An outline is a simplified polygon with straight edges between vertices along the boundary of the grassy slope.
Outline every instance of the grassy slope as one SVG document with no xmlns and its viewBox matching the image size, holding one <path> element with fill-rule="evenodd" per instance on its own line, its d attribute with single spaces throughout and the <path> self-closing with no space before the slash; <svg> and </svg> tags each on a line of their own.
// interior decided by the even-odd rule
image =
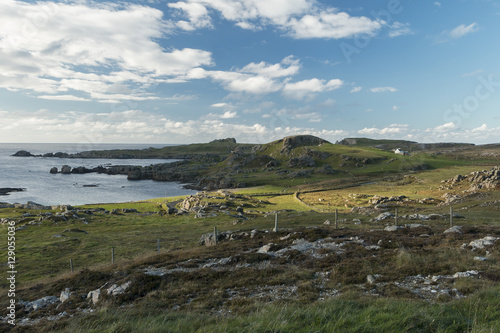
<svg viewBox="0 0 500 333">
<path fill-rule="evenodd" d="M 210 143 L 204 143 L 172 146 L 168 146 L 161 148 L 150 148 L 139 150 L 109 150 L 101 151 L 83 152 L 82 155 L 89 155 L 95 158 L 102 157 L 126 155 L 129 157 L 140 158 L 170 158 L 173 156 L 189 154 L 192 155 L 196 155 L 213 154 L 221 156 L 227 156 L 237 147 L 248 149 L 252 147 L 252 144 L 245 144 L 226 142 L 212 142 Z"/>
<path fill-rule="evenodd" d="M 150 307 L 150 303 L 139 304 L 133 309 L 105 308 L 90 317 L 80 317 L 59 325 L 62 331 L 140 331 L 159 332 L 164 330 L 209 332 L 328 331 L 375 332 L 384 331 L 441 332 L 499 330 L 500 313 L 498 309 L 498 286 L 487 284 L 478 288 L 479 292 L 473 298 L 430 305 L 426 302 L 400 300 L 391 297 L 377 300 L 347 293 L 341 298 L 310 304 L 306 307 L 293 303 L 253 305 L 247 311 L 235 316 L 214 317 L 205 310 L 164 314 L 161 307 Z M 115 266 L 110 266 L 110 248 L 114 246 L 118 264 L 122 267 L 141 260 L 155 260 L 156 240 L 161 239 L 162 252 L 187 256 L 198 251 L 197 241 L 200 235 L 212 231 L 215 224 L 222 230 L 272 229 L 275 217 L 257 214 L 255 218 L 238 225 L 233 225 L 234 218 L 224 215 L 203 219 L 195 219 L 191 216 L 167 217 L 139 214 L 107 215 L 84 215 L 90 223 L 84 226 L 81 222 L 45 222 L 39 227 L 31 226 L 17 233 L 18 241 L 18 285 L 21 290 L 39 283 L 50 285 L 62 277 L 69 277 L 69 258 L 74 260 L 76 269 L 89 268 L 93 270 L 113 271 Z M 407 158 L 373 148 L 331 145 L 326 144 L 314 148 L 332 154 L 329 158 L 318 163 L 326 163 L 340 169 L 341 155 L 357 158 L 371 158 L 377 162 L 358 168 L 348 168 L 335 176 L 315 176 L 305 180 L 278 179 L 273 173 L 257 173 L 255 177 L 261 177 L 262 187 L 243 189 L 242 193 L 254 195 L 261 203 L 252 202 L 253 208 L 264 212 L 294 208 L 294 212 L 280 213 L 280 227 L 322 226 L 325 219 L 333 219 L 331 214 L 311 212 L 311 207 L 319 210 L 341 208 L 342 218 L 358 218 L 363 223 L 343 222 L 342 227 L 361 230 L 373 228 L 366 217 L 347 213 L 351 206 L 365 205 L 368 197 L 375 195 L 406 195 L 412 198 L 438 197 L 444 193 L 438 190 L 440 180 L 486 168 L 461 161 L 422 153 Z M 480 207 L 481 202 L 500 200 L 500 192 L 489 192 L 456 207 L 468 218 L 461 224 L 472 225 L 497 225 L 498 207 Z M 374 183 L 358 187 L 301 194 L 301 198 L 309 207 L 297 202 L 291 194 L 276 196 L 260 196 L 264 193 L 288 191 L 292 193 L 300 186 L 303 191 L 314 190 L 326 183 L 326 187 L 368 175 L 377 179 L 386 177 Z M 110 210 L 116 208 L 134 208 L 142 212 L 158 211 L 166 198 L 161 198 L 139 203 L 97 205 Z M 430 166 L 430 170 L 412 174 L 410 178 L 393 178 L 396 174 L 422 162 Z M 417 206 L 402 209 L 403 213 L 412 213 L 416 210 L 423 213 L 445 212 L 449 207 Z M 0 209 L 0 217 L 17 217 L 29 211 L 17 209 Z M 271 146 L 262 153 L 272 154 L 279 159 L 285 157 L 276 155 L 279 147 Z M 88 233 L 62 232 L 67 229 L 82 229 Z M 446 226 L 446 221 L 429 222 L 440 227 Z M 293 153 L 300 155 L 305 148 L 299 146 Z M 59 323 L 46 325 L 57 332 Z M 419 267 L 418 262 L 412 261 L 409 266 Z M 353 198 L 352 193 L 366 195 Z M 2 235 L 7 228 L 1 225 Z M 64 235 L 60 239 L 53 235 Z M 7 286 L 3 280 L 0 286 Z"/>
</svg>

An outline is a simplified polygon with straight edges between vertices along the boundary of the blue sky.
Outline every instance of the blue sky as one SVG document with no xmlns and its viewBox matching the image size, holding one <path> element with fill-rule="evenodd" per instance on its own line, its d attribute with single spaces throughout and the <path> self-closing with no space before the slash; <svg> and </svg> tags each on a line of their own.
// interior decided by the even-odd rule
<svg viewBox="0 0 500 333">
<path fill-rule="evenodd" d="M 500 42 L 500 0 L 424 1 L 404 0 L 364 1 L 277 0 L 89 1 L 84 0 L 44 1 L 3 0 L 0 4 L 0 142 L 151 143 L 181 143 L 204 142 L 217 138 L 234 137 L 240 142 L 261 143 L 296 134 L 312 134 L 334 142 L 346 137 L 362 137 L 412 140 L 422 142 L 462 142 L 485 143 L 500 142 Z"/>
</svg>

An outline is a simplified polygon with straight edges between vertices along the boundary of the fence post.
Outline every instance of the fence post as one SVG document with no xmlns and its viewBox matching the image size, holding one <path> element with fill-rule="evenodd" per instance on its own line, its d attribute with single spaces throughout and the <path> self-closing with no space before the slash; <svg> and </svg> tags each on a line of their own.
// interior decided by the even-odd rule
<svg viewBox="0 0 500 333">
<path fill-rule="evenodd" d="M 453 227 L 453 209 L 450 205 L 450 227 Z"/>
<path fill-rule="evenodd" d="M 276 211 L 275 216 L 275 223 L 274 232 L 278 232 L 278 214 Z"/>
<path fill-rule="evenodd" d="M 338 209 L 335 209 L 335 227 L 337 230 L 338 226 Z"/>
<path fill-rule="evenodd" d="M 71 273 L 73 273 L 74 272 L 73 259 L 70 259 L 70 265 Z"/>
<path fill-rule="evenodd" d="M 398 210 L 396 207 L 395 214 L 395 225 L 398 226 Z"/>
<path fill-rule="evenodd" d="M 214 226 L 214 238 L 215 244 L 216 246 L 218 242 L 217 227 L 217 226 Z"/>
<path fill-rule="evenodd" d="M 113 246 L 112 248 L 112 264 L 116 263 L 115 262 L 115 250 Z"/>
</svg>

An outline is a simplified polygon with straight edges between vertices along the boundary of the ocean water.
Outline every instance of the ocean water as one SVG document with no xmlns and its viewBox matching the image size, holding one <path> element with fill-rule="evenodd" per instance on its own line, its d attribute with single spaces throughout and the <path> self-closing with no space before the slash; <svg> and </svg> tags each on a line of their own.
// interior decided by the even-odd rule
<svg viewBox="0 0 500 333">
<path fill-rule="evenodd" d="M 68 165 L 72 167 L 84 166 L 89 168 L 101 165 L 134 165 L 143 166 L 160 163 L 168 163 L 176 160 L 152 159 L 84 159 L 46 158 L 36 157 L 16 157 L 10 156 L 20 150 L 26 150 L 34 154 L 42 154 L 50 152 L 61 152 L 72 153 L 90 150 L 121 149 L 141 149 L 151 147 L 159 148 L 166 145 L 114 144 L 95 144 L 91 145 L 69 144 L 44 144 L 38 143 L 28 144 L 0 143 L 0 187 L 25 188 L 24 192 L 12 192 L 7 196 L 0 195 L 0 202 L 13 203 L 24 203 L 31 201 L 45 205 L 52 205 L 65 204 L 76 205 L 102 203 L 111 203 L 136 201 L 159 197 L 195 194 L 197 191 L 184 189 L 180 183 L 172 182 L 162 182 L 150 180 L 129 181 L 125 175 L 110 175 L 93 173 L 85 174 L 49 174 L 51 167 L 56 167 L 60 170 L 63 165 Z M 84 187 L 84 185 L 98 185 L 95 187 Z"/>
</svg>

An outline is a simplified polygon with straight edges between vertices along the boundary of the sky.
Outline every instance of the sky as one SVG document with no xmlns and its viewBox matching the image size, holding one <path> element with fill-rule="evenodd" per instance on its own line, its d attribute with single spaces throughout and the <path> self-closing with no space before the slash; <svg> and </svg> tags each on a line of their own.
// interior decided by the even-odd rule
<svg viewBox="0 0 500 333">
<path fill-rule="evenodd" d="M 155 143 L 176 144 L 202 142 L 229 137 L 245 143 L 265 143 L 290 135 L 311 134 L 333 142 L 348 137 L 366 137 L 376 139 L 402 139 L 428 143 L 445 142 L 500 143 L 500 0 L 371 0 L 198 0 L 90 1 L 86 0 L 40 1 L 1 0 L 0 5 L 0 142 L 87 143 Z"/>
</svg>

